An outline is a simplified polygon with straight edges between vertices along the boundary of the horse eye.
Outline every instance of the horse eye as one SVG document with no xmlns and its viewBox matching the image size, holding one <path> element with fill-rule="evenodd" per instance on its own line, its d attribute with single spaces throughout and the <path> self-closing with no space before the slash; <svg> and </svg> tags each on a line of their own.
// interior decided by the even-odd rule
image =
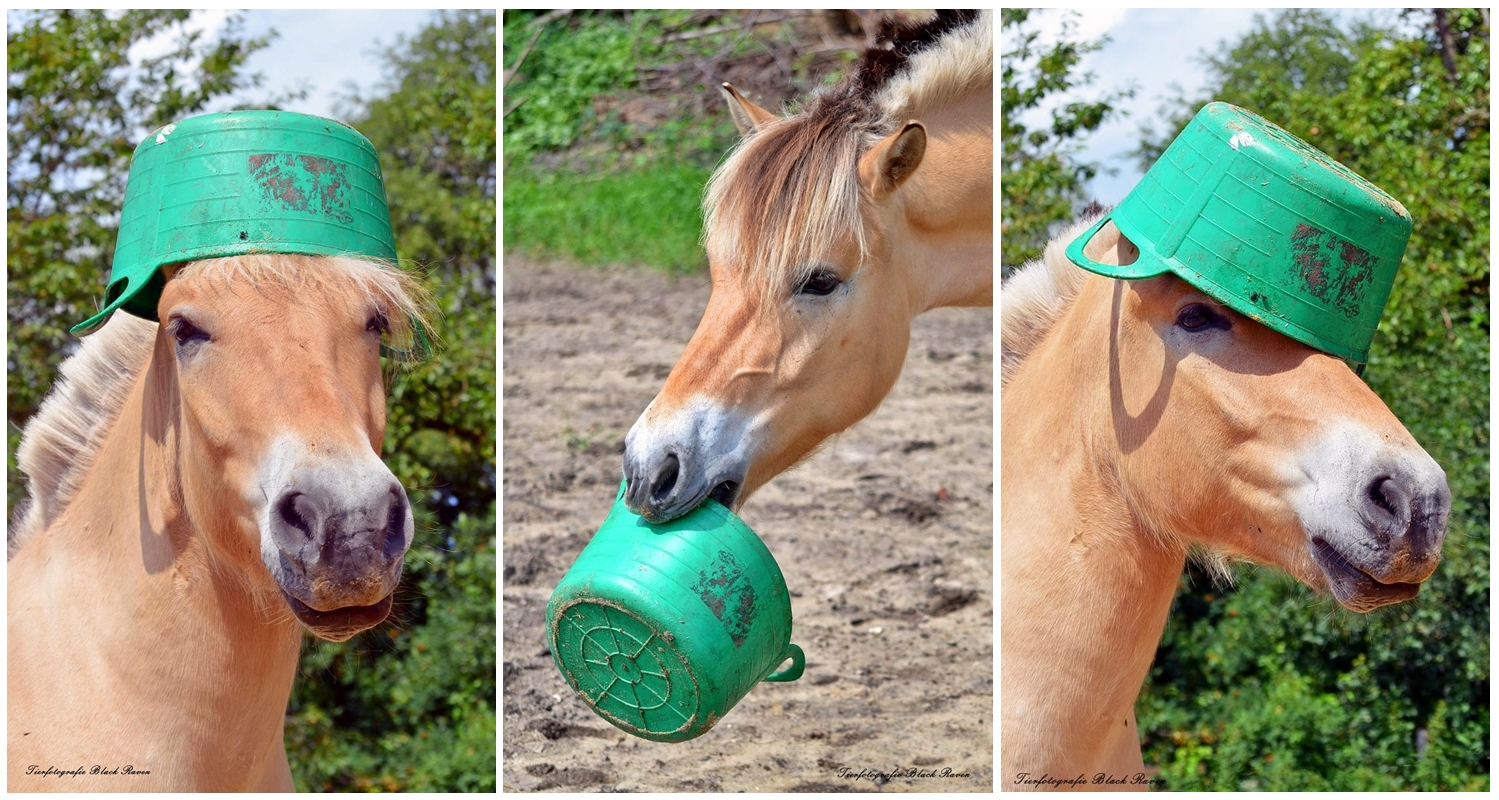
<svg viewBox="0 0 1499 800">
<path fill-rule="evenodd" d="M 796 293 L 802 295 L 825 296 L 830 294 L 840 286 L 842 282 L 835 272 L 825 269 L 817 269 L 810 274 L 798 288 Z"/>
<path fill-rule="evenodd" d="M 390 327 L 388 319 L 384 313 L 377 311 L 371 316 L 366 325 L 365 331 L 373 333 L 382 334 L 389 333 Z"/>
<path fill-rule="evenodd" d="M 184 318 L 179 317 L 172 320 L 169 326 L 169 331 L 176 341 L 179 347 L 185 347 L 196 344 L 211 341 L 211 336 Z"/>
<path fill-rule="evenodd" d="M 1209 328 L 1227 328 L 1226 320 L 1205 305 L 1193 303 L 1183 307 L 1178 313 L 1175 325 L 1189 332 L 1197 332 Z"/>
</svg>

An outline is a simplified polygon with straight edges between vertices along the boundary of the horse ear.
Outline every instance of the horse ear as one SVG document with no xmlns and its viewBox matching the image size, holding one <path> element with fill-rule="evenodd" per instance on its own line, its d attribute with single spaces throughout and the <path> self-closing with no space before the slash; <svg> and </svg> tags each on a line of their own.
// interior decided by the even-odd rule
<svg viewBox="0 0 1499 800">
<path fill-rule="evenodd" d="M 882 199 L 893 193 L 919 166 L 924 156 L 927 139 L 924 127 L 920 122 L 912 121 L 905 124 L 900 130 L 877 143 L 859 160 L 858 173 L 860 181 L 874 199 Z"/>
<path fill-rule="evenodd" d="M 720 90 L 728 104 L 730 114 L 741 136 L 747 135 L 758 126 L 770 121 L 777 119 L 776 115 L 769 111 L 756 105 L 745 98 L 729 83 L 723 83 Z"/>
</svg>

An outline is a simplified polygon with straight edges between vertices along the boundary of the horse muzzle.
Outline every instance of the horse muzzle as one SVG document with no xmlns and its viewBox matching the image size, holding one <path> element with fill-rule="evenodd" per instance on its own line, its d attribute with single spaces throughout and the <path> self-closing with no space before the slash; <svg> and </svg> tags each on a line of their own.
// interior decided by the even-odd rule
<svg viewBox="0 0 1499 800">
<path fill-rule="evenodd" d="M 1397 450 L 1370 442 L 1361 447 L 1354 441 L 1321 450 L 1331 456 L 1328 472 L 1339 477 L 1318 483 L 1303 504 L 1302 517 L 1312 558 L 1338 602 L 1352 611 L 1363 612 L 1416 597 L 1421 584 L 1433 574 L 1439 562 L 1452 498 L 1442 468 L 1417 446 Z"/>
<path fill-rule="evenodd" d="M 413 533 L 413 517 L 406 493 L 382 462 L 374 458 L 351 463 L 327 462 L 292 469 L 266 515 L 263 532 L 262 555 L 294 615 L 318 637 L 340 642 L 383 621 L 390 611 L 393 596 Z"/>
<path fill-rule="evenodd" d="M 649 408 L 627 433 L 623 469 L 627 486 L 625 501 L 627 508 L 653 522 L 665 522 L 685 515 L 710 497 L 731 508 L 740 497 L 749 466 L 749 425 L 737 412 L 706 402 L 698 402 L 667 416 L 655 416 Z"/>
</svg>

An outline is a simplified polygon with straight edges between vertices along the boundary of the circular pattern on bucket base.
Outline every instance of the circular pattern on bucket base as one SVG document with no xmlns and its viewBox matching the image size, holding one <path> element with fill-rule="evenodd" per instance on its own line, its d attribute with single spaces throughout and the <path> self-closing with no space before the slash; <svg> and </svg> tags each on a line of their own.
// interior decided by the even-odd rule
<svg viewBox="0 0 1499 800">
<path fill-rule="evenodd" d="M 685 660 L 668 639 L 641 618 L 616 605 L 590 600 L 580 600 L 561 609 L 554 619 L 552 634 L 554 654 L 566 680 L 601 716 L 630 733 L 652 739 L 680 739 L 691 730 L 698 717 L 699 695 L 696 679 Z"/>
</svg>

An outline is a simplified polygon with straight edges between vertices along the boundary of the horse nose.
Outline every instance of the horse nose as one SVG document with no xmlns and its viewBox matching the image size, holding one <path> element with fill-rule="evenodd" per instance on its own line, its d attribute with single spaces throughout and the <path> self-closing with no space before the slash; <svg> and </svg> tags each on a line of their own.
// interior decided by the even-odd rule
<svg viewBox="0 0 1499 800">
<path fill-rule="evenodd" d="M 627 451 L 625 462 L 625 476 L 627 484 L 625 499 L 627 508 L 655 522 L 665 521 L 667 509 L 675 499 L 681 484 L 682 470 L 681 458 L 677 453 L 668 451 L 654 458 L 632 458 L 633 453 Z"/>
<path fill-rule="evenodd" d="M 387 573 L 408 549 L 412 518 L 404 489 L 387 473 L 383 476 L 364 474 L 340 475 L 326 471 L 315 480 L 296 480 L 276 499 L 270 527 L 277 548 L 308 576 L 321 576 L 330 580 L 311 580 L 312 586 L 367 582 L 366 575 Z"/>
<path fill-rule="evenodd" d="M 1367 522 L 1378 537 L 1386 541 L 1397 562 L 1406 561 L 1413 572 L 1427 571 L 1427 566 L 1434 567 L 1440 552 L 1451 504 L 1450 492 L 1444 475 L 1435 462 L 1428 464 L 1403 464 L 1375 476 L 1366 485 L 1362 503 L 1362 510 Z"/>
</svg>

